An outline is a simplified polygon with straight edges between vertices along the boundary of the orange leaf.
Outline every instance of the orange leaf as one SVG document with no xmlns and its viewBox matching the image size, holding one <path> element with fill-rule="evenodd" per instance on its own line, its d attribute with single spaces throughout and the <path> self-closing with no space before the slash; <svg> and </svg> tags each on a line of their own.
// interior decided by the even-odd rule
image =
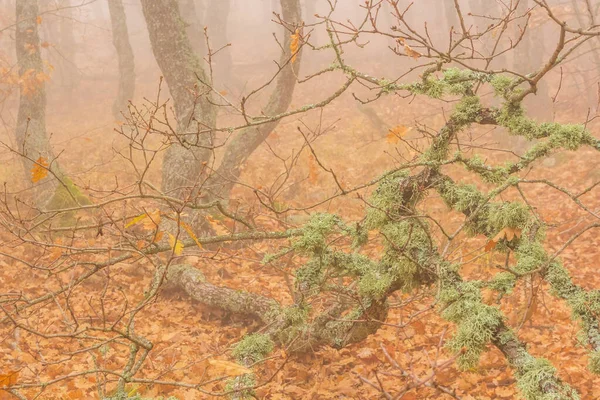
<svg viewBox="0 0 600 400">
<path fill-rule="evenodd" d="M 40 156 L 36 161 L 33 166 L 31 170 L 31 179 L 33 183 L 35 183 L 45 178 L 48 174 L 48 168 L 49 164 L 45 158 Z"/>
<path fill-rule="evenodd" d="M 0 374 L 0 388 L 7 386 L 11 386 L 16 384 L 18 379 L 19 372 L 18 370 L 16 371 L 10 371 L 6 374 Z"/>
<path fill-rule="evenodd" d="M 488 252 L 492 250 L 496 247 L 497 242 L 494 240 L 490 240 L 486 245 L 484 249 L 485 249 L 485 252 Z"/>
<path fill-rule="evenodd" d="M 397 41 L 404 46 L 404 50 L 406 55 L 416 60 L 422 56 L 420 53 L 414 50 L 407 44 L 403 38 L 401 38 L 397 39 Z"/>
<path fill-rule="evenodd" d="M 400 140 L 402 138 L 409 132 L 413 129 L 411 127 L 407 127 L 400 125 L 396 126 L 396 127 L 389 129 L 386 139 L 387 142 L 393 144 L 397 144 Z"/>
<path fill-rule="evenodd" d="M 291 36 L 290 47 L 290 51 L 292 55 L 291 60 L 292 65 L 296 60 L 299 48 L 300 38 L 300 32 L 299 28 L 295 30 L 295 31 Z"/>
<path fill-rule="evenodd" d="M 36 23 L 39 25 L 41 25 L 42 21 L 42 17 L 38 15 L 36 18 Z"/>
</svg>

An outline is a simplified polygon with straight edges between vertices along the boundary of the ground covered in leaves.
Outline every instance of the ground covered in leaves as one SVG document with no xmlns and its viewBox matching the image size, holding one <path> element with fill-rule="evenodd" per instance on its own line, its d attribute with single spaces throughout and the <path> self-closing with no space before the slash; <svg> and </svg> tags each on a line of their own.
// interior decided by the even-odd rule
<svg viewBox="0 0 600 400">
<path fill-rule="evenodd" d="M 258 397 L 268 399 L 374 399 L 379 395 L 378 386 L 403 399 L 451 399 L 436 386 L 451 389 L 461 399 L 511 399 L 517 396 L 514 378 L 501 353 L 493 347 L 484 355 L 477 369 L 461 373 L 447 360 L 453 358 L 442 345 L 453 334 L 453 327 L 438 317 L 431 305 L 436 291 L 426 289 L 392 297 L 392 310 L 385 326 L 366 340 L 343 349 L 319 348 L 302 355 L 290 355 L 277 348 L 269 359 L 253 368 L 259 378 Z M 269 138 L 270 147 L 259 150 L 244 169 L 242 180 L 259 188 L 271 179 L 275 167 L 272 151 L 288 154 L 303 144 L 296 127 L 324 132 L 314 143 L 320 160 L 338 173 L 343 185 L 350 187 L 373 178 L 417 153 L 395 137 L 402 136 L 419 146 L 419 129 L 434 130 L 442 126 L 448 105 L 417 100 L 394 98 L 359 107 L 349 94 L 331 104 L 322 115 L 318 110 L 300 118 L 285 120 Z M 260 329 L 258 322 L 195 303 L 178 291 L 165 291 L 137 317 L 136 330 L 155 345 L 139 375 L 155 382 L 128 387 L 131 394 L 139 393 L 145 397 L 174 396 L 183 400 L 208 397 L 191 389 L 156 382 L 208 382 L 223 375 L 223 361 L 231 361 L 230 349 L 247 333 Z M 47 387 L 39 398 L 50 399 L 96 398 L 97 376 L 82 373 L 95 368 L 120 371 L 128 355 L 124 346 L 108 345 L 83 353 L 77 352 L 79 343 L 58 337 L 41 338 L 21 329 L 16 332 L 4 324 L 0 329 L 0 379 L 23 382 L 51 381 L 71 374 L 72 378 Z M 561 378 L 579 390 L 583 399 L 592 399 L 600 380 L 587 371 L 587 350 L 577 340 L 578 325 L 571 323 L 569 308 L 547 292 L 547 284 L 534 279 L 503 300 L 487 295 L 488 304 L 499 304 L 533 355 L 547 358 L 558 368 Z M 97 109 L 110 110 L 109 96 L 100 89 L 97 100 L 70 109 L 52 101 L 48 114 L 56 148 L 66 149 L 60 158 L 65 168 L 82 187 L 109 190 L 116 177 L 126 182 L 122 161 L 110 150 L 124 144 L 112 131 L 115 123 Z M 280 271 L 262 263 L 264 255 L 276 252 L 281 243 L 250 243 L 247 248 L 191 249 L 185 261 L 201 269 L 210 283 L 247 290 L 290 304 L 292 300 Z M 144 260 L 116 265 L 85 282 L 70 301 L 81 320 L 98 318 L 99 293 L 105 292 L 106 313 L 117 315 L 121 306 L 141 300 L 153 274 Z M 530 204 L 549 226 L 547 247 L 552 253 L 588 221 L 586 215 L 562 193 L 534 183 L 523 191 Z M 586 150 L 575 153 L 560 153 L 526 171 L 529 179 L 548 178 L 576 194 L 600 179 L 597 153 Z M 3 293 L 25 293 L 30 299 L 69 284 L 69 276 L 33 270 L 9 258 L 0 256 L 0 278 Z M 299 160 L 294 174 L 295 184 L 280 197 L 286 207 L 318 202 L 332 192 L 332 180 L 307 152 Z M 68 254 L 68 246 L 99 248 L 111 245 L 112 236 L 52 239 L 66 248 L 45 249 L 34 245 L 16 245 L 9 232 L 0 232 L 1 251 L 34 264 L 51 264 Z M 588 289 L 600 288 L 600 277 L 596 267 L 600 259 L 596 235 L 591 231 L 581 236 L 561 255 L 575 282 Z M 466 238 L 450 252 L 454 260 L 464 263 L 462 273 L 471 280 L 489 276 L 499 271 L 492 266 L 505 262 L 485 251 L 485 237 Z M 490 163 L 502 163 L 511 155 L 483 148 L 526 145 L 509 141 L 500 130 L 473 129 L 469 134 Z M 59 322 L 67 319 L 57 301 L 27 310 L 21 317 L 46 334 L 58 333 Z M 278 220 L 266 217 L 250 191 L 237 190 L 241 205 L 256 208 L 257 219 L 264 230 L 277 230 L 305 222 L 307 213 L 293 213 Z M 313 210 L 334 212 L 349 220 L 358 220 L 364 213 L 365 203 L 354 197 L 337 199 Z M 564 98 L 556 103 L 556 121 L 580 122 L 584 118 L 573 99 L 575 89 L 566 88 Z M 460 216 L 450 212 L 435 195 L 424 203 L 428 213 L 450 228 L 460 225 Z M 2 181 L 18 171 L 18 163 L 3 153 Z M 592 210 L 600 209 L 598 191 L 594 189 L 580 198 Z M 314 92 L 300 85 L 295 106 L 314 101 Z M 217 379 L 201 387 L 203 391 L 224 391 L 225 381 Z M 377 257 L 380 246 L 375 242 L 366 247 L 365 252 Z M 476 179 L 456 169 L 454 178 L 466 182 Z M 323 94 L 335 88 L 335 80 L 322 85 Z M 215 229 L 225 232 L 232 227 L 215 222 Z M 99 84 L 83 81 L 82 92 Z M 507 192 L 506 199 L 520 199 L 520 193 Z M 128 204 L 133 214 L 145 204 Z M 160 171 L 152 170 L 152 178 L 159 183 Z M 9 371 L 18 371 L 18 375 L 7 377 Z M 72 273 L 84 272 L 84 265 Z"/>
</svg>

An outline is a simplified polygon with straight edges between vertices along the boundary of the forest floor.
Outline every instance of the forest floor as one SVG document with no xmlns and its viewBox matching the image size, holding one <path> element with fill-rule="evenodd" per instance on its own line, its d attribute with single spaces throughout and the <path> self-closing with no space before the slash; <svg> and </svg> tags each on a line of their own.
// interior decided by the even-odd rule
<svg viewBox="0 0 600 400">
<path fill-rule="evenodd" d="M 407 390 L 402 399 L 452 399 L 435 388 L 415 384 L 416 380 L 453 389 L 459 399 L 517 399 L 514 375 L 500 351 L 490 346 L 476 369 L 461 373 L 453 365 L 437 370 L 433 367 L 453 357 L 439 345 L 451 336 L 454 328 L 429 309 L 433 301 L 431 290 L 396 295 L 386 326 L 363 341 L 340 350 L 320 348 L 302 355 L 290 355 L 277 349 L 272 358 L 254 368 L 262 385 L 255 391 L 260 399 L 378 399 L 378 391 L 364 381 L 368 380 L 394 394 Z M 321 160 L 336 171 L 348 187 L 379 176 L 403 157 L 412 158 L 410 150 L 386 138 L 389 127 L 400 126 L 416 129 L 415 121 L 436 129 L 445 121 L 440 104 L 417 100 L 394 98 L 359 109 L 349 95 L 331 104 L 322 115 L 318 112 L 282 123 L 268 140 L 274 150 L 288 155 L 302 144 L 296 128 L 331 127 L 314 143 Z M 209 360 L 231 360 L 228 350 L 246 333 L 260 329 L 259 323 L 203 306 L 177 291 L 164 292 L 137 317 L 136 330 L 155 344 L 139 376 L 159 381 L 186 382 L 208 381 L 217 375 Z M 577 341 L 578 324 L 572 322 L 567 305 L 548 294 L 547 284 L 534 280 L 499 302 L 511 326 L 518 328 L 518 334 L 533 355 L 548 358 L 558 370 L 561 378 L 580 391 L 583 399 L 596 399 L 600 379 L 587 371 L 587 349 Z M 121 182 L 131 181 L 126 165 L 112 150 L 126 145 L 113 131 L 114 122 L 97 110 L 111 110 L 109 101 L 98 100 L 72 107 L 56 105 L 49 113 L 49 132 L 55 132 L 54 146 L 66 149 L 60 158 L 66 170 L 71 172 L 76 182 L 99 188 L 109 189 L 117 176 Z M 46 381 L 96 368 L 119 371 L 127 358 L 126 347 L 116 344 L 78 355 L 78 343 L 60 338 L 43 338 L 1 327 L 0 332 L 0 369 L 19 370 L 17 382 Z M 291 298 L 280 272 L 261 263 L 264 255 L 276 251 L 279 244 L 255 243 L 242 250 L 192 250 L 185 261 L 200 268 L 209 281 L 217 285 L 248 290 L 290 304 Z M 82 320 L 95 317 L 99 294 L 106 288 L 107 313 L 117 313 L 124 296 L 131 305 L 142 298 L 152 276 L 151 266 L 143 260 L 120 264 L 82 284 L 70 302 Z M 549 226 L 546 245 L 551 254 L 590 219 L 561 193 L 542 185 L 531 185 L 524 191 L 531 204 Z M 563 152 L 527 171 L 529 178 L 549 178 L 576 193 L 600 179 L 597 153 L 586 149 L 573 153 Z M 3 292 L 25 293 L 31 298 L 69 283 L 69 277 L 29 269 L 17 262 L 0 256 L 0 280 Z M 597 272 L 600 254 L 596 233 L 589 231 L 577 239 L 561 256 L 576 283 L 588 289 L 600 289 L 600 276 Z M 321 170 L 315 172 L 308 153 L 300 159 L 295 176 L 297 186 L 281 196 L 289 206 L 314 203 L 332 191 L 331 178 Z M 465 263 L 461 271 L 466 278 L 477 279 L 493 276 L 497 256 L 484 254 L 485 237 L 466 238 L 451 254 Z M 97 375 L 81 375 L 46 387 L 39 399 L 66 399 L 97 398 Z M 29 246 L 12 246 L 14 238 L 7 232 L 0 232 L 0 250 L 34 263 L 54 263 L 66 254 Z M 254 185 L 267 183 L 273 174 L 273 156 L 264 147 L 252 157 L 241 178 Z M 145 397 L 172 396 L 187 400 L 209 397 L 190 389 L 158 384 L 133 386 L 128 389 Z M 22 318 L 50 334 L 56 321 L 67 319 L 59 307 L 50 305 L 28 311 Z M 361 219 L 365 204 L 356 198 L 339 198 L 315 210 L 334 212 L 351 221 Z M 449 227 L 457 227 L 461 220 L 434 196 L 423 205 L 431 215 Z M 504 142 L 501 131 L 474 131 L 478 144 Z M 576 106 L 562 106 L 556 120 L 581 122 L 582 116 Z M 71 245 L 100 247 L 112 243 L 110 237 L 80 237 Z M 591 210 L 600 210 L 598 188 L 580 198 Z M 310 90 L 300 87 L 294 105 L 315 101 Z M 500 163 L 509 157 L 504 153 L 481 150 L 489 162 Z M 2 164 L 0 181 L 17 172 L 18 164 Z M 251 192 L 237 191 L 241 203 L 256 204 Z M 262 218 L 263 229 L 281 229 L 281 222 Z M 472 181 L 476 178 L 456 169 L 448 171 L 459 180 Z M 219 380 L 201 387 L 209 391 L 222 391 L 225 383 Z M 364 250 L 375 257 L 380 249 L 375 242 Z M 148 177 L 159 183 L 160 170 L 153 169 Z M 389 126 L 381 125 L 372 116 L 373 110 Z M 335 87 L 336 81 L 322 87 L 323 93 Z M 304 221 L 302 213 L 286 222 Z M 107 99 L 108 90 L 98 94 L 98 99 Z M 507 193 L 505 199 L 518 198 L 518 193 Z M 497 299 L 488 295 L 487 302 L 496 305 Z M 84 118 L 100 114 L 105 117 Z M 24 391 L 32 395 L 37 389 Z"/>
</svg>

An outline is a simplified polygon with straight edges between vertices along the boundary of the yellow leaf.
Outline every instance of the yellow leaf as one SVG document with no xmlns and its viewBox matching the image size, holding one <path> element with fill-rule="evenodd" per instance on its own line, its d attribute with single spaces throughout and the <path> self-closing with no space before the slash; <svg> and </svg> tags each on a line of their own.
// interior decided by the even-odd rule
<svg viewBox="0 0 600 400">
<path fill-rule="evenodd" d="M 292 55 L 291 60 L 292 65 L 296 60 L 299 48 L 300 38 L 300 32 L 299 28 L 295 30 L 295 32 L 291 35 L 290 46 L 290 51 Z"/>
<path fill-rule="evenodd" d="M 198 239 L 194 233 L 191 227 L 186 223 L 182 221 L 179 222 L 180 225 L 188 234 L 195 242 L 200 249 L 202 249 L 203 248 L 201 243 L 200 243 Z"/>
<path fill-rule="evenodd" d="M 211 366 L 219 373 L 221 373 L 231 377 L 240 376 L 238 375 L 248 374 L 252 373 L 252 370 L 236 363 L 231 362 L 223 360 L 218 360 L 214 359 L 208 361 Z"/>
<path fill-rule="evenodd" d="M 31 170 L 31 179 L 33 183 L 35 183 L 45 178 L 48 174 L 48 167 L 49 165 L 47 161 L 44 157 L 39 157 L 36 161 Z"/>
<path fill-rule="evenodd" d="M 174 254 L 174 255 L 178 256 L 182 254 L 184 247 L 183 243 L 177 239 L 173 234 L 168 233 L 168 241 L 171 248 Z"/>
<path fill-rule="evenodd" d="M 129 227 L 137 224 L 149 216 L 145 213 L 134 218 L 128 223 L 125 225 L 125 229 Z"/>
</svg>

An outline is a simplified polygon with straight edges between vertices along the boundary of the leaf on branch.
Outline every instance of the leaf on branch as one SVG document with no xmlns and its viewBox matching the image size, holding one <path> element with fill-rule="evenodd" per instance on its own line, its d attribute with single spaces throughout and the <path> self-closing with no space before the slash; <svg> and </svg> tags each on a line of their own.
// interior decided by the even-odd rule
<svg viewBox="0 0 600 400">
<path fill-rule="evenodd" d="M 35 183 L 45 178 L 48 174 L 48 168 L 49 164 L 45 158 L 40 156 L 36 161 L 33 166 L 31 170 L 31 179 L 33 183 Z"/>
<path fill-rule="evenodd" d="M 290 51 L 292 55 L 291 60 L 292 65 L 296 60 L 299 48 L 300 38 L 300 31 L 298 27 L 293 34 L 291 36 L 290 47 Z"/>
<path fill-rule="evenodd" d="M 486 244 L 485 249 L 486 252 L 493 250 L 497 244 L 500 240 L 505 239 L 510 242 L 516 237 L 519 238 L 521 237 L 522 231 L 520 228 L 515 228 L 505 227 L 492 239 Z"/>
<path fill-rule="evenodd" d="M 193 239 L 197 246 L 201 249 L 203 249 L 202 245 L 199 241 L 197 237 L 194 233 L 190 225 L 186 223 L 183 221 L 179 221 L 180 226 L 187 232 L 191 239 L 192 238 Z"/>
<path fill-rule="evenodd" d="M 409 132 L 413 129 L 411 127 L 407 127 L 400 125 L 396 126 L 396 127 L 389 129 L 386 139 L 387 142 L 393 144 L 397 144 L 400 140 L 402 138 Z"/>
<path fill-rule="evenodd" d="M 168 241 L 171 248 L 174 254 L 174 255 L 178 256 L 182 254 L 184 248 L 184 244 L 173 235 L 169 233 L 168 234 Z"/>
<path fill-rule="evenodd" d="M 218 360 L 214 359 L 208 361 L 213 368 L 217 372 L 228 376 L 233 377 L 246 374 L 251 374 L 252 370 L 236 363 L 223 360 Z"/>
<path fill-rule="evenodd" d="M 125 225 L 125 228 L 128 228 L 135 225 L 139 223 L 143 220 L 149 216 L 145 213 L 142 214 L 134 218 L 129 222 Z"/>
<path fill-rule="evenodd" d="M 36 23 L 39 25 L 41 25 L 42 21 L 42 17 L 38 15 L 36 18 Z"/>
<path fill-rule="evenodd" d="M 403 38 L 399 38 L 398 40 L 397 38 L 398 43 L 399 43 L 404 46 L 404 50 L 406 55 L 416 60 L 422 56 L 422 54 L 414 50 L 407 44 Z"/>
</svg>

